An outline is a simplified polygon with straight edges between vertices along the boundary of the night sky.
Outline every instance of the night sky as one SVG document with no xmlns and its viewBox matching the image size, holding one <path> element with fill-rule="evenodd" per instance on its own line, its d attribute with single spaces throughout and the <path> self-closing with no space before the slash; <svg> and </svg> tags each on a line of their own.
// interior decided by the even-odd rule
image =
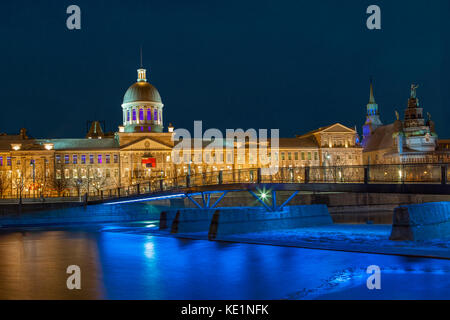
<svg viewBox="0 0 450 320">
<path fill-rule="evenodd" d="M 280 128 L 282 136 L 288 137 L 337 122 L 353 127 L 357 125 L 359 133 L 365 120 L 365 109 L 368 101 L 370 76 L 374 77 L 375 95 L 384 124 L 395 120 L 394 110 L 399 110 L 402 116 L 408 102 L 410 83 L 419 83 L 418 96 L 426 112 L 432 113 L 440 138 L 450 138 L 450 45 L 450 0 L 399 0 L 391 1 L 339 0 L 301 1 L 297 0 L 181 1 L 72 1 L 2 1 L 0 5 L 1 68 L 0 89 L 1 105 L 0 132 L 15 133 L 25 126 L 32 137 L 81 137 L 85 135 L 87 120 L 106 120 L 107 130 L 116 130 L 122 119 L 121 103 L 126 89 L 136 81 L 140 46 L 144 47 L 144 63 L 149 81 L 158 88 L 163 100 L 165 127 L 171 121 L 176 128 L 192 128 L 194 120 L 203 120 L 204 128 Z M 366 8 L 372 4 L 380 5 L 382 12 L 382 31 L 371 31 L 366 28 Z M 82 13 L 82 30 L 72 32 L 66 28 L 66 8 L 72 4 L 80 6 Z"/>
</svg>

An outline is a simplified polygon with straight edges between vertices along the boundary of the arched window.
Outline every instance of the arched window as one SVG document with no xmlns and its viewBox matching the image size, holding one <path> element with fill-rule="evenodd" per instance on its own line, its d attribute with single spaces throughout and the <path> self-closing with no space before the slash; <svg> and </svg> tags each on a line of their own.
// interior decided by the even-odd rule
<svg viewBox="0 0 450 320">
<path fill-rule="evenodd" d="M 151 108 L 148 108 L 147 111 L 147 121 L 151 121 L 152 117 L 151 116 Z"/>
<path fill-rule="evenodd" d="M 144 109 L 140 108 L 142 109 L 139 109 L 139 120 L 142 121 L 144 120 Z"/>
<path fill-rule="evenodd" d="M 127 110 L 127 122 L 131 121 L 130 120 L 130 112 L 131 111 Z"/>
<path fill-rule="evenodd" d="M 153 119 L 156 123 L 158 119 L 158 112 L 156 108 L 154 111 L 154 119 Z"/>
<path fill-rule="evenodd" d="M 136 109 L 133 109 L 133 121 L 136 121 Z"/>
</svg>

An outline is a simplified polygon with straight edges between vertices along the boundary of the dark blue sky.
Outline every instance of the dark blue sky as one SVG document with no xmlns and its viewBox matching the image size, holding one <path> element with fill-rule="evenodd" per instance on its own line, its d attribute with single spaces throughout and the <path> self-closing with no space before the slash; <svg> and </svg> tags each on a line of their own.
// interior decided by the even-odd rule
<svg viewBox="0 0 450 320">
<path fill-rule="evenodd" d="M 418 95 L 424 108 L 434 116 L 439 136 L 450 138 L 450 127 L 446 124 L 450 117 L 450 48 L 450 5 L 448 0 L 393 1 L 339 0 L 301 1 L 295 0 L 203 1 L 70 1 L 3 1 L 0 5 L 0 35 L 2 43 L 0 54 L 0 96 L 3 110 L 0 122 L 0 132 L 14 133 L 25 126 L 33 137 L 79 137 L 85 134 L 86 120 L 105 120 L 110 131 L 122 122 L 121 103 L 125 91 L 136 79 L 140 44 L 144 46 L 144 64 L 149 70 L 148 78 L 160 91 L 164 104 L 165 125 L 171 122 L 177 127 L 191 128 L 194 120 L 203 120 L 206 128 L 280 128 L 282 136 L 291 136 L 336 122 L 360 128 L 365 120 L 365 106 L 368 100 L 370 74 L 374 77 L 376 99 L 380 107 L 382 120 L 386 123 L 395 120 L 394 111 L 399 110 L 403 116 L 412 82 L 421 84 Z M 71 4 L 80 5 L 82 12 L 82 31 L 69 31 L 66 27 L 66 7 Z M 380 5 L 382 12 L 382 31 L 369 31 L 366 27 L 366 8 L 371 4 Z"/>
</svg>

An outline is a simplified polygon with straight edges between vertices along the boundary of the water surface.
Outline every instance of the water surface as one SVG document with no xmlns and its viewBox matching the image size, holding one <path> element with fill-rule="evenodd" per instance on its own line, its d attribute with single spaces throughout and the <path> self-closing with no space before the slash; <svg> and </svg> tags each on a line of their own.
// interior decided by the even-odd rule
<svg viewBox="0 0 450 320">
<path fill-rule="evenodd" d="M 110 232 L 108 225 L 93 228 L 88 227 L 66 230 L 36 230 L 23 232 L 13 231 L 0 233 L 0 299 L 341 299 L 450 299 L 450 260 L 440 260 L 317 250 L 259 245 L 222 243 L 199 240 L 189 240 L 141 234 L 130 234 L 126 232 L 128 225 L 124 224 L 124 232 Z M 382 270 L 382 291 L 369 291 L 366 286 L 367 275 L 364 270 L 371 265 L 378 265 Z M 68 290 L 66 286 L 66 268 L 70 265 L 79 265 L 82 273 L 82 289 L 78 291 Z M 140 227 L 152 226 L 151 222 Z M 122 225 L 114 225 L 116 230 Z"/>
</svg>

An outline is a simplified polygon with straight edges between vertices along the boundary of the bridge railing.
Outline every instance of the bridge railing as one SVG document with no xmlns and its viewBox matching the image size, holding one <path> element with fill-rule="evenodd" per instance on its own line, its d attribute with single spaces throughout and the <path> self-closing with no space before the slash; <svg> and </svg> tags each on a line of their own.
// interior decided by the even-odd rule
<svg viewBox="0 0 450 320">
<path fill-rule="evenodd" d="M 241 169 L 225 171 L 215 171 L 183 176 L 160 179 L 153 179 L 125 187 L 115 188 L 105 190 L 94 196 L 89 196 L 89 200 L 123 197 L 196 187 L 231 184 L 273 183 L 292 184 L 363 184 L 415 184 L 419 183 L 440 184 L 446 184 L 450 176 L 446 164 L 390 164 L 388 165 L 308 167 L 288 167 L 278 168 L 277 172 L 271 175 L 262 175 L 261 169 L 257 168 Z"/>
</svg>

